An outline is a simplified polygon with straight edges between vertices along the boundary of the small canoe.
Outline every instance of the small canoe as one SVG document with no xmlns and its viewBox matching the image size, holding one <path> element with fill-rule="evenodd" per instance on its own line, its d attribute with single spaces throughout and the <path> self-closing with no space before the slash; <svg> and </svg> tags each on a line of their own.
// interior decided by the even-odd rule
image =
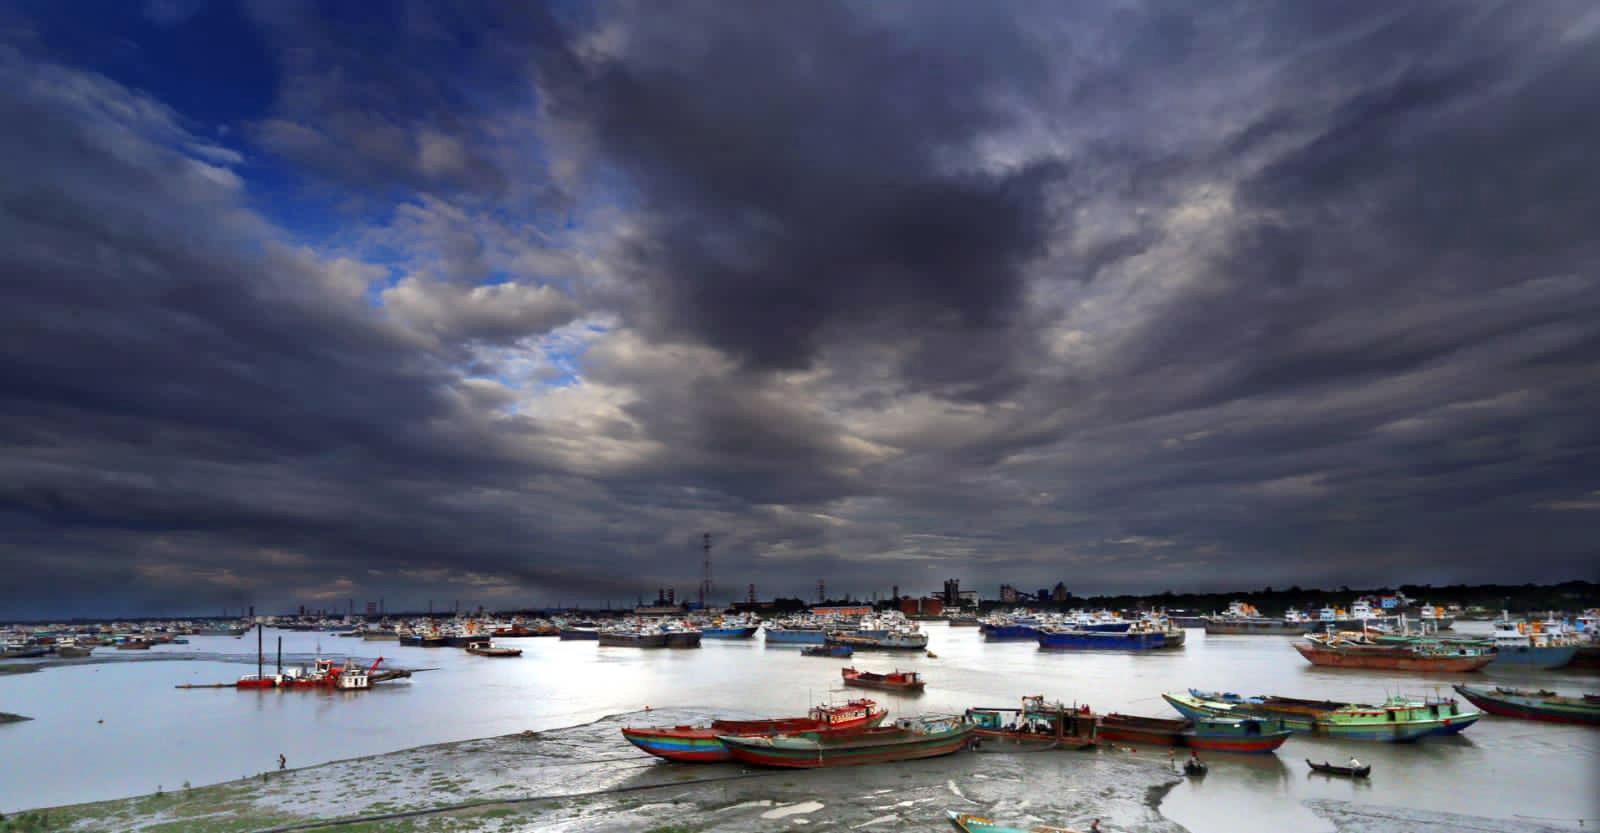
<svg viewBox="0 0 1600 833">
<path fill-rule="evenodd" d="M 841 669 L 844 685 L 849 686 L 910 693 L 920 692 L 926 687 L 918 672 L 904 672 L 898 670 L 885 674 L 858 670 L 852 667 Z"/>
<path fill-rule="evenodd" d="M 955 828 L 966 833 L 1076 833 L 1067 828 L 1043 825 L 1023 827 L 1001 824 L 987 817 L 947 810 L 945 815 Z"/>
<path fill-rule="evenodd" d="M 1356 778 L 1366 778 L 1371 774 L 1371 764 L 1358 767 L 1338 766 L 1327 762 L 1317 763 L 1306 758 L 1306 762 L 1312 771 L 1329 775 Z"/>
</svg>

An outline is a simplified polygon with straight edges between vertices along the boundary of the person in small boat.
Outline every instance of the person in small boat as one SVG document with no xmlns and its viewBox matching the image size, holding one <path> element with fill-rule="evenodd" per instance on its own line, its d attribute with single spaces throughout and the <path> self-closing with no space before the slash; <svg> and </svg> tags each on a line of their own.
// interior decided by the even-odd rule
<svg viewBox="0 0 1600 833">
<path fill-rule="evenodd" d="M 1361 762 L 1355 757 L 1351 756 L 1348 762 L 1348 766 L 1352 769 L 1360 769 L 1362 766 Z"/>
</svg>

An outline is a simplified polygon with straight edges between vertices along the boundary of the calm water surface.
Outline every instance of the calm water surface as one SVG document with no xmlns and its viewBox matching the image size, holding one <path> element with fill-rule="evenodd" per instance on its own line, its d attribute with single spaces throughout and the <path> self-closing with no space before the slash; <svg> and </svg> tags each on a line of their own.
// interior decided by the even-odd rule
<svg viewBox="0 0 1600 833">
<path fill-rule="evenodd" d="M 0 727 L 0 812 L 136 794 L 227 780 L 273 768 L 281 751 L 295 767 L 433 743 L 570 725 L 648 706 L 713 706 L 757 714 L 790 715 L 837 693 L 839 660 L 802 657 L 796 646 L 765 647 L 761 640 L 707 643 L 696 651 L 645 651 L 547 639 L 502 639 L 525 649 L 522 659 L 481 659 L 450 648 L 426 649 L 307 633 L 283 633 L 286 653 L 384 657 L 405 668 L 437 667 L 404 682 L 357 693 L 174 690 L 174 684 L 230 681 L 247 670 L 239 664 L 215 660 L 114 662 L 0 677 L 0 708 L 36 719 Z M 1488 717 L 1462 735 L 1403 746 L 1294 737 L 1273 756 L 1211 756 L 1211 774 L 1176 787 L 1161 806 L 1164 813 L 1198 833 L 1330 830 L 1298 802 L 1306 798 L 1330 798 L 1505 818 L 1532 817 L 1594 829 L 1600 816 L 1600 731 Z M 1032 643 L 984 643 L 975 629 L 928 626 L 935 658 L 858 654 L 857 664 L 870 669 L 916 668 L 928 679 L 928 691 L 918 699 L 882 696 L 897 713 L 962 710 L 973 705 L 1011 705 L 1026 693 L 1088 703 L 1098 710 L 1175 717 L 1159 694 L 1188 687 L 1373 701 L 1393 692 L 1420 694 L 1447 689 L 1454 676 L 1314 669 L 1293 651 L 1289 637 L 1190 635 L 1182 651 L 1139 655 L 1041 652 Z M 1571 692 L 1600 690 L 1600 674 L 1525 671 L 1469 675 L 1481 681 L 1535 685 Z M 1370 784 L 1308 775 L 1303 758 L 1343 760 L 1354 754 L 1375 767 Z M 189 645 L 156 647 L 154 653 L 254 656 L 251 638 L 193 637 Z M 1165 759 L 1162 748 L 1135 751 Z M 277 632 L 268 631 L 268 664 Z"/>
</svg>

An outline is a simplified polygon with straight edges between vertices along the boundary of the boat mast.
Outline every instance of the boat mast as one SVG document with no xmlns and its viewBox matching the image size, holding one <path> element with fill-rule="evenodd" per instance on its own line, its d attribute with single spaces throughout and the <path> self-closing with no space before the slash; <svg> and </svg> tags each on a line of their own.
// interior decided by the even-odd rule
<svg viewBox="0 0 1600 833">
<path fill-rule="evenodd" d="M 258 620 L 255 624 L 258 634 L 258 673 L 257 678 L 258 682 L 262 678 L 264 661 L 263 650 L 264 652 L 264 635 L 263 633 L 264 629 Z"/>
</svg>

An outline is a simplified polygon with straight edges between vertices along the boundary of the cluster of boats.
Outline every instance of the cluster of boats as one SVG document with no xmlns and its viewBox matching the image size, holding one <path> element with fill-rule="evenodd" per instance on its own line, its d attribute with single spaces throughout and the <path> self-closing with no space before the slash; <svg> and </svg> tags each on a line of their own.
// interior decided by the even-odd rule
<svg viewBox="0 0 1600 833">
<path fill-rule="evenodd" d="M 1309 662 L 1321 666 L 1433 672 L 1472 672 L 1493 664 L 1548 669 L 1560 668 L 1572 663 L 1582 649 L 1589 645 L 1599 646 L 1592 631 L 1586 633 L 1556 619 L 1528 622 L 1503 619 L 1494 623 L 1493 633 L 1486 637 L 1448 636 L 1426 630 L 1413 634 L 1403 619 L 1399 631 L 1369 629 L 1308 634 L 1295 648 Z"/>
<path fill-rule="evenodd" d="M 979 631 L 987 641 L 1036 641 L 1041 648 L 1071 650 L 1143 650 L 1181 648 L 1185 642 L 1185 631 L 1164 614 L 1157 612 L 1146 613 L 1135 619 L 1127 619 L 1108 611 L 1076 611 L 1068 613 L 1042 613 L 1024 610 L 1007 612 L 979 619 Z"/>
<path fill-rule="evenodd" d="M 1476 724 L 1484 714 L 1600 726 L 1600 696 L 1567 697 L 1548 691 L 1533 692 L 1459 685 L 1454 688 L 1464 698 L 1392 696 L 1374 704 L 1194 690 L 1161 695 L 1181 718 L 1095 713 L 1087 704 L 1053 702 L 1040 695 L 1023 697 L 1016 707 L 975 706 L 958 715 L 925 715 L 903 718 L 882 726 L 888 712 L 871 699 L 857 698 L 842 704 L 815 706 L 803 717 L 756 720 L 713 720 L 709 724 L 622 728 L 622 737 L 639 749 L 668 761 L 697 763 L 733 761 L 762 766 L 808 768 L 890 762 L 943 755 L 989 743 L 1004 748 L 1087 749 L 1105 743 L 1190 749 L 1193 757 L 1197 752 L 1272 753 L 1295 733 L 1347 740 L 1405 742 L 1458 734 Z M 846 684 L 899 690 L 923 683 L 914 672 L 873 673 L 849 668 L 843 671 Z M 1309 763 L 1315 771 L 1364 776 L 1366 772 L 1337 773 L 1338 765 Z"/>
</svg>

